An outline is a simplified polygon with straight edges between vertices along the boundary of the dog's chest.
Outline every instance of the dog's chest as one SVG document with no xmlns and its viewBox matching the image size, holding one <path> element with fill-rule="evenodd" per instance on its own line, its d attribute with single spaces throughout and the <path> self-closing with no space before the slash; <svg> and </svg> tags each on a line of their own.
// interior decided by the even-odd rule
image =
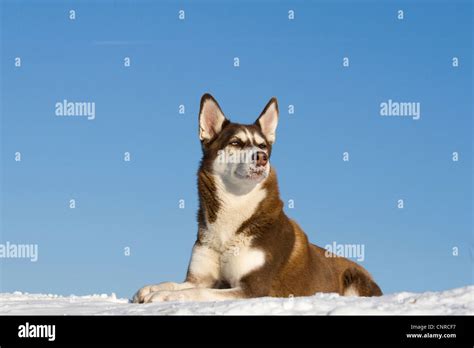
<svg viewBox="0 0 474 348">
<path fill-rule="evenodd" d="M 256 212 L 259 204 L 265 196 L 265 190 L 259 190 L 245 196 L 237 196 L 221 194 L 220 197 L 221 206 L 217 214 L 217 218 L 212 223 L 208 223 L 206 229 L 202 230 L 201 239 L 201 243 L 215 251 L 218 258 L 215 263 L 218 268 L 219 279 L 227 281 L 232 286 L 237 286 L 238 281 L 245 275 L 264 264 L 264 252 L 251 246 L 252 242 L 253 236 L 246 234 L 244 230 L 237 233 L 244 222 L 251 218 Z"/>
<path fill-rule="evenodd" d="M 222 189 L 218 189 L 216 193 L 219 203 L 219 207 L 215 220 L 211 222 L 209 220 L 206 224 L 206 228 L 203 232 L 203 238 L 202 242 L 204 242 L 217 251 L 223 252 L 236 246 L 249 242 L 244 240 L 243 233 L 237 233 L 239 229 L 245 221 L 249 220 L 257 211 L 259 205 L 266 195 L 266 190 L 259 188 L 243 195 L 237 195 L 229 193 Z"/>
<path fill-rule="evenodd" d="M 215 273 L 220 281 L 224 281 L 232 287 L 237 287 L 241 278 L 264 264 L 265 260 L 265 255 L 263 251 L 252 246 L 252 239 L 254 238 L 243 233 L 236 234 L 228 233 L 219 234 L 214 230 L 207 230 L 204 234 L 203 242 L 205 246 L 210 248 L 215 251 L 216 259 L 210 264 L 216 267 Z"/>
</svg>

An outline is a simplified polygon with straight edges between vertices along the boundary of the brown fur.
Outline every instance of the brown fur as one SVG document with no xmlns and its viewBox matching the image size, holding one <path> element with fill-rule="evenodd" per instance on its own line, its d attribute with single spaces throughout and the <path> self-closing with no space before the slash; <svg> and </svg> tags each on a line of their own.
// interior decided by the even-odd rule
<svg viewBox="0 0 474 348">
<path fill-rule="evenodd" d="M 241 279 L 242 297 L 274 296 L 278 297 L 311 295 L 317 292 L 336 292 L 342 295 L 351 287 L 356 290 L 360 296 L 381 296 L 382 292 L 370 275 L 363 267 L 343 257 L 325 257 L 326 250 L 310 243 L 307 237 L 297 223 L 289 219 L 283 211 L 283 203 L 279 196 L 276 172 L 272 166 L 269 177 L 263 183 L 267 194 L 252 217 L 242 223 L 237 233 L 250 235 L 254 237 L 252 246 L 265 251 L 265 264 L 260 268 L 246 275 Z M 225 121 L 219 134 L 212 139 L 202 143 L 203 157 L 198 174 L 199 206 L 198 216 L 199 230 L 197 244 L 201 244 L 202 232 L 208 223 L 215 221 L 220 208 L 220 203 L 216 196 L 216 188 L 211 175 L 213 162 L 217 155 L 217 151 L 225 146 L 234 133 L 244 128 L 265 138 L 257 122 L 252 125 L 242 125 Z M 188 270 L 187 281 L 195 283 L 199 281 Z M 226 287 L 225 280 L 221 280 L 214 287 Z M 269 158 L 271 153 L 271 144 L 267 141 Z M 204 95 L 203 100 L 212 96 Z"/>
</svg>

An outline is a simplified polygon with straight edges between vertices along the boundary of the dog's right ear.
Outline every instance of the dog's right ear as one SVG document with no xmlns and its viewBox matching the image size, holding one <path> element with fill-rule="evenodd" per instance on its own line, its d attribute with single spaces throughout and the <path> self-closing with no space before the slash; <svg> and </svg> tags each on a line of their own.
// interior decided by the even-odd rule
<svg viewBox="0 0 474 348">
<path fill-rule="evenodd" d="M 216 137 L 222 129 L 225 123 L 229 122 L 225 117 L 219 105 L 215 99 L 209 94 L 207 93 L 202 96 L 200 105 L 199 120 L 199 135 L 201 142 L 206 143 L 210 141 Z"/>
</svg>

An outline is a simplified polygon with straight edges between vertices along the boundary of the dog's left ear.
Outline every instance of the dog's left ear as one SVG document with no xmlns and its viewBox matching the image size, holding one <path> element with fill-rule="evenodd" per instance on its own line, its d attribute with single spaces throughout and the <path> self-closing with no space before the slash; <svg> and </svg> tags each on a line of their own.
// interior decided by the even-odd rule
<svg viewBox="0 0 474 348">
<path fill-rule="evenodd" d="M 262 132 L 268 141 L 272 144 L 275 142 L 276 134 L 276 130 L 278 122 L 278 106 L 277 99 L 273 96 L 267 104 L 259 117 L 256 121 L 255 124 L 259 126 Z"/>
</svg>

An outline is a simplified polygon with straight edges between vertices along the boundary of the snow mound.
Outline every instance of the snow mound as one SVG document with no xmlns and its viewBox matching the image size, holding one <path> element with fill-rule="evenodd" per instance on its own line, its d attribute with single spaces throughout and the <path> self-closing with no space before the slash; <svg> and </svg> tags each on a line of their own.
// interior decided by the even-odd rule
<svg viewBox="0 0 474 348">
<path fill-rule="evenodd" d="M 119 299 L 113 294 L 109 295 L 105 294 L 84 296 L 62 296 L 47 294 L 32 294 L 17 292 L 0 294 L 0 315 L 474 315 L 474 285 L 460 288 L 439 292 L 414 293 L 404 292 L 369 298 L 353 297 L 344 297 L 331 293 L 319 293 L 309 297 L 285 298 L 262 298 L 216 302 L 169 302 L 146 304 L 131 304 L 128 299 Z"/>
</svg>

